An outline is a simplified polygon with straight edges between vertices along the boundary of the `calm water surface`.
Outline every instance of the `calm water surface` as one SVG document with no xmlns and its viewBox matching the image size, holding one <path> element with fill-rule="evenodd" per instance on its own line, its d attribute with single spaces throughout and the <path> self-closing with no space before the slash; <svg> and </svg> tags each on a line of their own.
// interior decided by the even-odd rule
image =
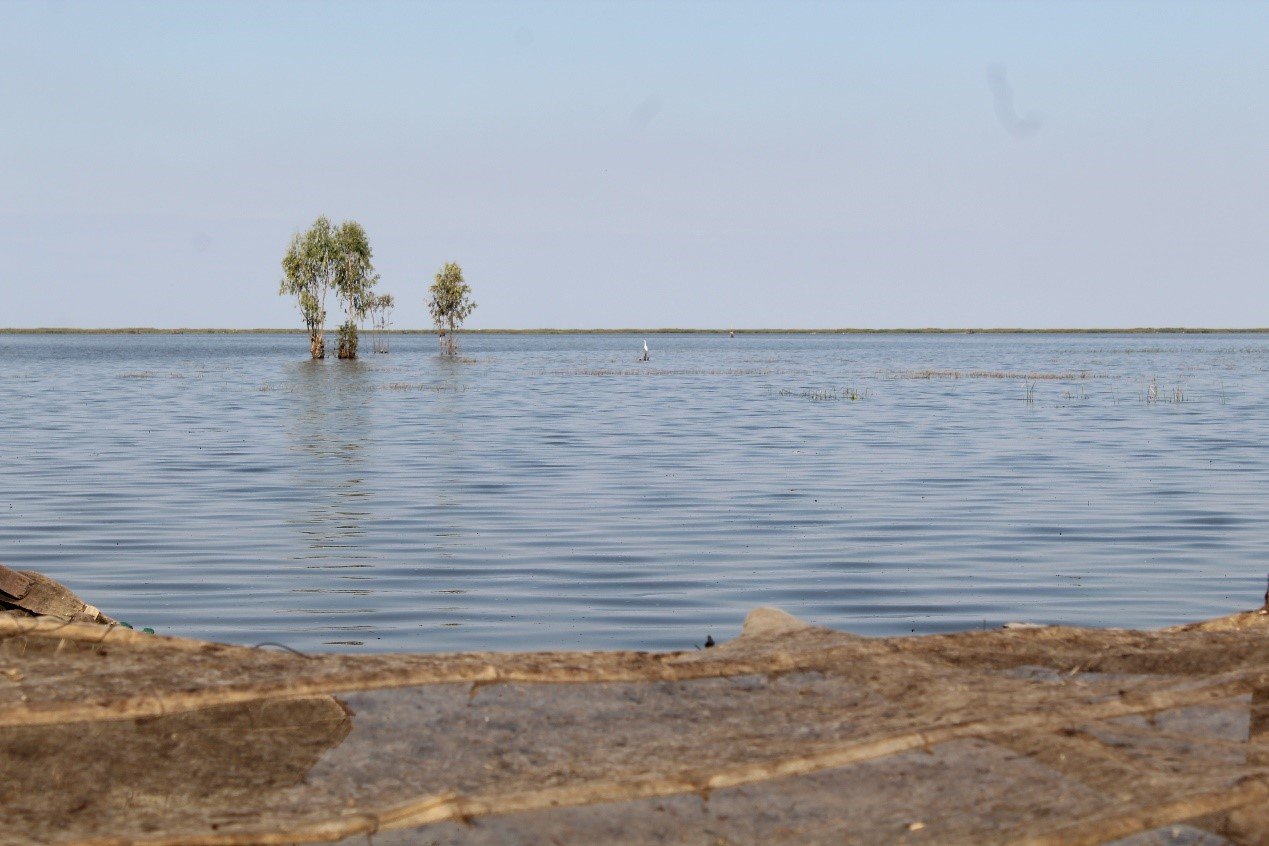
<svg viewBox="0 0 1269 846">
<path fill-rule="evenodd" d="M 461 362 L 440 359 L 432 336 L 394 337 L 391 354 L 312 363 L 303 336 L 0 336 L 0 561 L 60 578 L 111 615 L 164 632 L 246 643 L 279 641 L 300 649 L 379 650 L 678 648 L 735 634 L 747 609 L 771 604 L 818 623 L 875 635 L 952 630 L 1014 620 L 1121 626 L 1160 626 L 1259 605 L 1269 561 L 1269 336 L 651 336 L 652 362 L 636 362 L 643 338 L 631 336 L 467 336 Z"/>
</svg>

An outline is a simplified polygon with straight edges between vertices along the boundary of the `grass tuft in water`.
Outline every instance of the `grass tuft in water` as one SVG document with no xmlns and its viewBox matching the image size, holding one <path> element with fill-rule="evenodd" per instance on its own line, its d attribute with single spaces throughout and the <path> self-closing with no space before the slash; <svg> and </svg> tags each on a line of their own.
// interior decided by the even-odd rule
<svg viewBox="0 0 1269 846">
<path fill-rule="evenodd" d="M 890 374 L 893 379 L 930 379 L 939 378 L 962 379 L 1019 379 L 1033 382 L 1041 380 L 1055 381 L 1080 380 L 1094 378 L 1105 378 L 1102 374 L 1091 373 L 1087 371 L 1069 372 L 1031 372 L 974 370 L 969 371 L 929 369 L 911 371 L 901 371 Z"/>
<path fill-rule="evenodd" d="M 1187 401 L 1184 390 L 1178 386 L 1169 391 L 1161 391 L 1156 377 L 1155 376 L 1142 392 L 1142 400 L 1148 405 L 1162 402 L 1174 404 L 1181 404 Z"/>
<path fill-rule="evenodd" d="M 776 395 L 783 397 L 793 397 L 817 402 L 832 401 L 857 401 L 866 396 L 866 392 L 862 393 L 856 389 L 847 387 L 841 390 L 800 390 L 780 389 Z"/>
</svg>

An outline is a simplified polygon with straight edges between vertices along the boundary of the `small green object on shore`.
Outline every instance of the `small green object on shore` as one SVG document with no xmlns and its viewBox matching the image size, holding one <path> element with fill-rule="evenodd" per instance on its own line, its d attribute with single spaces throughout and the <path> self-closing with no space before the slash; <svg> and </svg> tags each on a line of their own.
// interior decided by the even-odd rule
<svg viewBox="0 0 1269 846">
<path fill-rule="evenodd" d="M 119 621 L 119 625 L 129 629 L 133 629 L 133 626 L 129 623 L 125 621 Z"/>
<path fill-rule="evenodd" d="M 146 627 L 142 629 L 142 632 L 150 634 L 155 634 L 154 628 Z"/>
</svg>

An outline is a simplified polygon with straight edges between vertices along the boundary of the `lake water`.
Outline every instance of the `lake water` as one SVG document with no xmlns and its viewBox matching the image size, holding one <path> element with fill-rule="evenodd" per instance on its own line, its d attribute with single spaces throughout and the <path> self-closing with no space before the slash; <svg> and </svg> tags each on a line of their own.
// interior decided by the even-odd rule
<svg viewBox="0 0 1269 846">
<path fill-rule="evenodd" d="M 1259 606 L 1269 562 L 1269 335 L 650 336 L 651 362 L 637 362 L 643 338 L 618 335 L 465 335 L 461 361 L 441 359 L 432 336 L 395 336 L 388 356 L 365 351 L 357 362 L 307 362 L 307 339 L 297 335 L 67 336 L 0 336 L 0 562 L 58 577 L 112 616 L 168 633 L 252 644 L 274 640 L 302 650 L 678 649 L 735 635 L 747 610 L 769 604 L 820 624 L 872 635 L 946 631 L 1016 620 L 1107 626 L 1162 626 Z"/>
</svg>

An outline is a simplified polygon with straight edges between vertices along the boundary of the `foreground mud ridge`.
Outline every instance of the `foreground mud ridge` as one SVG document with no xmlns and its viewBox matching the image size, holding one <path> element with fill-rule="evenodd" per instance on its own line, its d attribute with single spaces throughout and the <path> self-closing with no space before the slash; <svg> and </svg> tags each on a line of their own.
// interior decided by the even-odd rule
<svg viewBox="0 0 1269 846">
<path fill-rule="evenodd" d="M 736 640 L 701 651 L 418 655 L 304 655 L 151 635 L 100 623 L 0 612 L 0 826 L 5 842 L 75 844 L 227 844 L 328 842 L 390 844 L 601 843 L 1102 843 L 1145 832 L 1145 842 L 1166 842 L 1178 832 L 1234 844 L 1269 843 L 1269 615 L 1256 611 L 1157 632 L 1040 627 L 878 640 L 806 625 L 776 610 L 758 609 Z"/>
</svg>

